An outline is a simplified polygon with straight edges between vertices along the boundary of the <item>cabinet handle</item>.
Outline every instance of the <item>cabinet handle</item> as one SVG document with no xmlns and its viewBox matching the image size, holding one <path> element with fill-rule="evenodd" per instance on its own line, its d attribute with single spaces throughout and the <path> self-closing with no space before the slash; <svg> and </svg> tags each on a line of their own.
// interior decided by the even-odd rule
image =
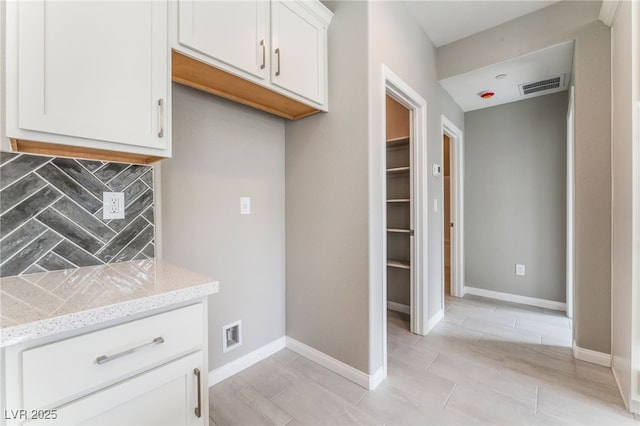
<svg viewBox="0 0 640 426">
<path fill-rule="evenodd" d="M 158 102 L 158 137 L 161 138 L 163 137 L 164 119 L 164 103 L 163 99 L 159 99 Z"/>
<path fill-rule="evenodd" d="M 108 355 L 103 355 L 96 358 L 96 362 L 100 365 L 127 355 L 129 355 L 142 349 L 151 346 L 159 344 L 164 343 L 164 339 L 161 337 L 155 337 L 152 341 L 116 354 L 107 356 Z"/>
<path fill-rule="evenodd" d="M 199 369 L 195 368 L 193 371 L 194 374 L 197 378 L 197 406 L 194 411 L 195 411 L 195 414 L 199 419 L 201 416 L 201 374 Z"/>
<path fill-rule="evenodd" d="M 260 69 L 264 69 L 266 65 L 266 50 L 265 41 L 263 38 L 260 42 L 260 44 L 262 51 L 262 63 L 260 67 Z"/>
<path fill-rule="evenodd" d="M 275 76 L 279 76 L 280 74 L 280 49 L 276 47 L 275 52 L 277 56 L 277 70 L 275 74 Z"/>
</svg>

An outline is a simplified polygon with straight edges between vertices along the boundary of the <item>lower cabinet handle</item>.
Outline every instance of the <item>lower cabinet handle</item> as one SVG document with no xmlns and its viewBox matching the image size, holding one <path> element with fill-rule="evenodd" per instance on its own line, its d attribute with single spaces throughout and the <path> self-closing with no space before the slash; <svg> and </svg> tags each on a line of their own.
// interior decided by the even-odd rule
<svg viewBox="0 0 640 426">
<path fill-rule="evenodd" d="M 277 76 L 281 75 L 280 74 L 280 49 L 276 47 L 275 52 L 277 56 L 277 70 L 275 74 Z"/>
<path fill-rule="evenodd" d="M 199 418 L 200 418 L 202 414 L 201 411 L 201 373 L 199 369 L 195 368 L 193 372 L 197 378 L 197 406 L 194 411 L 195 411 L 195 415 Z"/>
<path fill-rule="evenodd" d="M 164 343 L 164 339 L 161 337 L 155 337 L 152 341 L 116 354 L 107 356 L 108 355 L 103 355 L 96 358 L 96 362 L 100 365 L 131 354 L 140 350 L 144 348 L 159 344 Z"/>
</svg>

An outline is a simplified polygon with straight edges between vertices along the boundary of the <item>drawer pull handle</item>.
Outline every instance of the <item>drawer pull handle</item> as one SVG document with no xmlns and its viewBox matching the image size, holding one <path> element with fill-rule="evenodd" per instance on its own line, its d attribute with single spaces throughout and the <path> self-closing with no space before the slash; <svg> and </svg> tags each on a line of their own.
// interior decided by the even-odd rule
<svg viewBox="0 0 640 426">
<path fill-rule="evenodd" d="M 197 378 L 197 406 L 194 411 L 195 411 L 195 414 L 199 419 L 201 416 L 201 374 L 199 368 L 194 368 L 193 372 Z"/>
<path fill-rule="evenodd" d="M 156 337 L 152 341 L 116 354 L 107 356 L 108 355 L 103 355 L 96 358 L 96 362 L 99 364 L 103 364 L 116 359 L 129 355 L 142 349 L 150 346 L 159 344 L 164 343 L 165 340 L 161 337 Z"/>
</svg>

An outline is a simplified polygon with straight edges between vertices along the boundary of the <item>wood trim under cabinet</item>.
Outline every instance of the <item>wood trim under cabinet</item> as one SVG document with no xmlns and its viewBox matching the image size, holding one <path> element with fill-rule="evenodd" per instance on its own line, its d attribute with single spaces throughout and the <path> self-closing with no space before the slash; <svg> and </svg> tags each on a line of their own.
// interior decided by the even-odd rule
<svg viewBox="0 0 640 426">
<path fill-rule="evenodd" d="M 172 49 L 172 81 L 246 105 L 287 119 L 294 120 L 317 113 L 319 110 L 294 100 L 247 80 L 194 59 Z"/>
<path fill-rule="evenodd" d="M 95 160 L 119 162 L 139 164 L 150 164 L 166 158 L 154 156 L 121 152 L 100 149 L 72 146 L 10 138 L 12 150 L 16 152 L 34 154 L 88 159 Z"/>
</svg>

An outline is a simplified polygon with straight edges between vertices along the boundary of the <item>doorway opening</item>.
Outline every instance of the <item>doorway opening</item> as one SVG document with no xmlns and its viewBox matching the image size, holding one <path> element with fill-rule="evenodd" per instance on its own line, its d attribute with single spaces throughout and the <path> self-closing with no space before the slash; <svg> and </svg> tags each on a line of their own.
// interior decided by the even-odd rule
<svg viewBox="0 0 640 426">
<path fill-rule="evenodd" d="M 445 297 L 451 295 L 451 242 L 450 238 L 454 224 L 452 221 L 450 211 L 452 205 L 450 196 L 451 192 L 450 183 L 450 147 L 451 141 L 449 135 L 443 134 L 443 161 L 442 168 L 443 194 L 442 198 L 443 202 L 442 208 L 443 226 L 443 271 L 444 291 Z"/>
<path fill-rule="evenodd" d="M 382 296 L 379 311 L 382 326 L 381 347 L 376 345 L 381 350 L 383 363 L 381 375 L 375 377 L 370 388 L 374 389 L 387 374 L 387 306 L 409 313 L 401 313 L 408 316 L 410 333 L 422 335 L 428 332 L 427 275 L 428 256 L 427 187 L 427 104 L 423 98 L 387 67 L 383 66 L 382 98 L 382 137 L 379 146 L 383 168 L 380 172 L 384 178 L 382 188 L 382 224 L 384 228 L 380 230 L 383 248 L 380 263 L 387 270 L 382 275 Z M 395 125 L 387 120 L 387 108 L 396 110 L 402 115 L 399 130 L 393 130 Z M 398 296 L 396 288 L 390 288 L 397 282 L 407 282 L 401 299 L 393 300 Z M 394 303 L 387 303 L 389 293 Z M 405 290 L 408 285 L 408 298 Z"/>
<path fill-rule="evenodd" d="M 414 190 L 413 179 L 415 167 L 413 167 L 413 141 L 411 137 L 411 111 L 388 94 L 386 94 L 386 176 L 387 204 L 386 208 L 387 258 L 386 266 L 387 288 L 387 309 L 410 317 L 411 309 L 411 289 L 414 276 L 412 266 L 415 266 L 414 253 L 414 205 L 413 194 Z"/>
<path fill-rule="evenodd" d="M 442 213 L 442 309 L 445 310 L 445 296 L 464 297 L 464 262 L 463 258 L 464 250 L 463 217 L 463 190 L 464 186 L 463 177 L 463 132 L 449 120 L 445 116 L 441 116 L 442 153 Z"/>
</svg>

